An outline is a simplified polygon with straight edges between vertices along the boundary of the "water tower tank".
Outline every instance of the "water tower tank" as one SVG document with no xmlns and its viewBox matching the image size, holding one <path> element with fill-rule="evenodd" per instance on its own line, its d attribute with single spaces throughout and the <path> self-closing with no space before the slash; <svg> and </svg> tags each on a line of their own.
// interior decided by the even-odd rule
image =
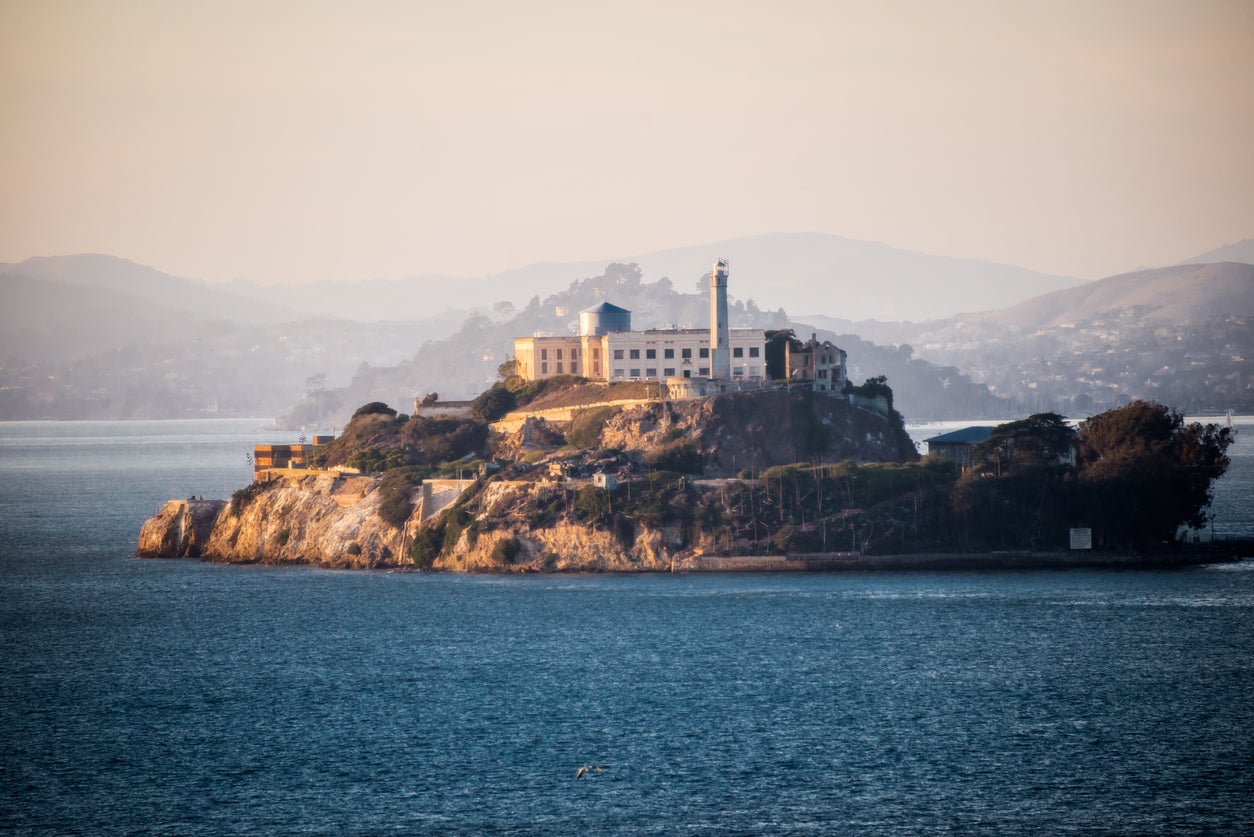
<svg viewBox="0 0 1254 837">
<path fill-rule="evenodd" d="M 607 302 L 603 303 L 581 311 L 579 317 L 581 335 L 597 336 L 610 333 L 627 332 L 631 331 L 631 312 Z"/>
</svg>

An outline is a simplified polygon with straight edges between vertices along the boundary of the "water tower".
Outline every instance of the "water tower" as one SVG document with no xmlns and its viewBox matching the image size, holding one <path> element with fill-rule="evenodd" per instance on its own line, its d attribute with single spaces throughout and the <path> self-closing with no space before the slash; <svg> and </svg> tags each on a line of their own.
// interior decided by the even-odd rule
<svg viewBox="0 0 1254 837">
<path fill-rule="evenodd" d="M 631 331 L 631 312 L 607 302 L 582 310 L 579 315 L 579 332 L 581 336 L 600 336 L 605 334 Z"/>
</svg>

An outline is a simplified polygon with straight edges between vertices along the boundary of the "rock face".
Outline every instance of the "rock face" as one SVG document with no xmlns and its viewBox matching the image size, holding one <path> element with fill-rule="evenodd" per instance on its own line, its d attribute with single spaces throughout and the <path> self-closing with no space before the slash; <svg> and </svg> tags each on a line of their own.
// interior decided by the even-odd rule
<svg viewBox="0 0 1254 837">
<path fill-rule="evenodd" d="M 731 535 L 717 535 L 719 513 L 703 497 L 713 493 L 726 506 L 728 492 L 757 481 L 713 481 L 718 487 L 697 489 L 692 477 L 684 477 L 642 513 L 628 512 L 604 491 L 579 497 L 582 486 L 538 476 L 512 481 L 497 477 L 475 485 L 459 500 L 460 483 L 449 493 L 438 480 L 409 490 L 413 511 L 407 520 L 398 520 L 394 495 L 385 511 L 380 480 L 369 477 L 295 473 L 267 483 L 249 485 L 228 501 L 171 501 L 142 527 L 137 554 L 143 557 L 193 557 L 227 563 L 304 564 L 338 568 L 371 568 L 413 565 L 458 572 L 579 571 L 660 571 L 719 548 Z M 843 400 L 776 390 L 628 407 L 607 418 L 596 443 L 625 453 L 628 479 L 643 479 L 647 471 L 703 473 L 704 478 L 729 477 L 794 462 L 901 461 L 918 457 L 903 429 L 876 412 L 851 406 Z M 694 509 L 704 503 L 704 524 L 695 524 Z"/>
<path fill-rule="evenodd" d="M 677 443 L 692 445 L 704 458 L 707 475 L 728 477 L 745 468 L 756 472 L 768 467 L 800 461 L 913 461 L 919 456 L 905 431 L 875 412 L 851 406 L 844 399 L 774 390 L 758 392 L 731 393 L 710 398 L 660 403 L 624 410 L 607 422 L 600 439 L 603 447 L 637 451 L 659 451 Z"/>
<path fill-rule="evenodd" d="M 220 500 L 169 500 L 154 517 L 145 522 L 141 530 L 137 554 L 142 557 L 201 557 L 219 514 L 226 503 Z"/>
<path fill-rule="evenodd" d="M 561 489 L 535 483 L 497 482 L 488 485 L 475 503 L 480 523 L 494 528 L 480 532 L 463 531 L 449 550 L 434 562 L 433 569 L 457 572 L 620 572 L 669 570 L 682 546 L 678 531 L 640 526 L 630 539 L 619 538 L 607 526 L 583 525 L 566 519 L 534 525 L 516 512 Z M 512 541 L 512 547 L 507 552 L 503 545 Z"/>
<path fill-rule="evenodd" d="M 411 536 L 411 524 L 398 529 L 378 515 L 380 495 L 374 479 L 359 477 L 310 476 L 282 479 L 244 489 L 231 501 L 172 501 L 143 525 L 137 554 L 141 557 L 195 557 L 227 563 L 306 564 L 338 568 L 365 568 L 393 566 L 403 563 L 405 537 Z"/>
</svg>

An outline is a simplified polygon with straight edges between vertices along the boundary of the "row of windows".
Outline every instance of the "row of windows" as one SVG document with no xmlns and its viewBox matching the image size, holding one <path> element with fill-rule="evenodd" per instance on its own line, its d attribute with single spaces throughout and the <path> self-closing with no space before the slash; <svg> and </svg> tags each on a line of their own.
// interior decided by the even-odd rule
<svg viewBox="0 0 1254 837">
<path fill-rule="evenodd" d="M 578 360 L 578 348 L 570 348 L 570 358 L 573 362 Z M 540 353 L 541 360 L 548 360 L 548 348 L 541 348 Z M 555 351 L 557 360 L 563 360 L 563 349 L 558 347 Z M 593 349 L 594 358 L 599 358 L 599 350 Z"/>
<path fill-rule="evenodd" d="M 625 369 L 620 367 L 612 369 L 612 377 L 619 378 L 625 377 L 638 378 L 642 377 L 649 378 L 658 378 L 658 369 L 654 367 L 639 368 L 631 367 Z M 662 368 L 662 378 L 677 377 L 675 367 Z M 733 377 L 745 377 L 746 368 L 742 366 L 732 368 Z M 761 373 L 759 366 L 748 367 L 749 377 L 759 377 Z M 708 377 L 710 373 L 709 367 L 699 367 L 696 374 L 700 377 Z M 691 377 L 691 370 L 683 370 L 682 377 Z"/>
<path fill-rule="evenodd" d="M 641 359 L 641 349 L 614 349 L 614 359 L 619 360 L 628 359 Z M 644 359 L 657 359 L 657 349 L 644 349 Z M 760 357 L 760 347 L 753 346 L 748 348 L 748 356 L 752 358 Z M 668 348 L 663 350 L 663 359 L 675 359 L 675 349 Z M 736 358 L 744 357 L 744 347 L 733 347 L 732 356 Z M 693 350 L 689 348 L 681 348 L 681 359 L 691 359 Z M 699 357 L 704 359 L 709 357 L 709 347 L 703 347 L 699 350 Z"/>
</svg>

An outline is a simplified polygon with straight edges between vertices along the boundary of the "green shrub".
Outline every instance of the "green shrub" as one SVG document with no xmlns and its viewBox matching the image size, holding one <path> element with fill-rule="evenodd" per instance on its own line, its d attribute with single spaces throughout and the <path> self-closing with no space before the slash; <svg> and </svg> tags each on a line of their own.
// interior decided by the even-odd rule
<svg viewBox="0 0 1254 837">
<path fill-rule="evenodd" d="M 400 528 L 407 522 L 413 512 L 413 504 L 410 497 L 413 488 L 421 483 L 423 469 L 408 467 L 394 469 L 387 472 L 379 483 L 380 498 L 379 515 L 383 520 L 395 528 Z"/>
<path fill-rule="evenodd" d="M 580 521 L 588 523 L 601 523 L 608 516 L 610 508 L 610 499 L 607 491 L 594 485 L 586 485 L 579 489 L 573 501 L 573 510 L 576 516 Z"/>
<path fill-rule="evenodd" d="M 515 407 L 516 401 L 515 394 L 508 389 L 503 383 L 496 383 L 473 400 L 471 407 L 471 415 L 479 421 L 488 423 L 496 421 L 503 417 Z"/>
<path fill-rule="evenodd" d="M 265 483 L 254 482 L 234 492 L 232 496 L 229 508 L 231 515 L 238 516 L 247 507 L 249 503 L 267 487 Z"/>
<path fill-rule="evenodd" d="M 393 417 L 397 416 L 397 411 L 391 408 L 385 403 L 376 401 L 368 403 L 358 408 L 354 413 L 352 418 L 356 418 L 360 416 L 375 414 L 381 414 Z"/>
<path fill-rule="evenodd" d="M 437 526 L 425 526 L 419 530 L 409 551 L 409 556 L 414 564 L 423 568 L 430 568 L 442 551 L 445 531 L 444 525 Z"/>
<path fill-rule="evenodd" d="M 507 566 L 513 563 L 515 558 L 521 549 L 521 542 L 515 537 L 504 537 L 496 543 L 493 549 L 491 556 L 492 561 L 501 566 Z"/>
<path fill-rule="evenodd" d="M 382 472 L 405 465 L 405 460 L 402 452 L 394 448 L 368 447 L 357 451 L 349 456 L 347 463 L 350 467 L 355 468 L 365 473 Z"/>
<path fill-rule="evenodd" d="M 644 462 L 647 467 L 689 474 L 701 474 L 704 469 L 704 458 L 693 444 L 680 441 L 665 444 L 648 450 L 644 456 Z"/>
<path fill-rule="evenodd" d="M 635 537 L 635 524 L 633 520 L 623 515 L 616 515 L 614 519 L 614 534 L 618 542 L 624 549 L 628 549 L 634 545 Z"/>
<path fill-rule="evenodd" d="M 400 528 L 407 522 L 413 512 L 413 503 L 408 497 L 401 493 L 393 493 L 383 497 L 379 505 L 378 514 L 382 519 L 394 528 Z"/>
<path fill-rule="evenodd" d="M 606 423 L 620 410 L 615 407 L 602 407 L 579 412 L 573 416 L 570 428 L 565 435 L 567 443 L 578 448 L 589 449 L 597 446 L 602 432 Z"/>
</svg>

